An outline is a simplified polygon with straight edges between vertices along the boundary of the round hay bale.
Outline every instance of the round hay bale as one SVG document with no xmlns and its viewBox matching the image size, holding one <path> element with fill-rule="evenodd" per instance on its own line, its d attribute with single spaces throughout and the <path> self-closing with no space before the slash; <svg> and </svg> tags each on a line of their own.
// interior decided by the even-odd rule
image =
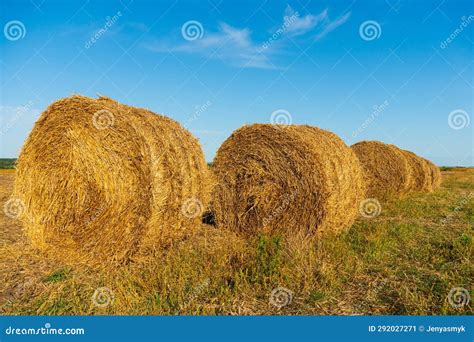
<svg viewBox="0 0 474 342">
<path fill-rule="evenodd" d="M 138 251 L 156 247 L 162 242 L 172 240 L 200 221 L 200 213 L 195 213 L 207 205 L 210 196 L 207 178 L 207 167 L 198 141 L 175 121 L 147 110 L 123 105 L 108 98 L 93 99 L 81 96 L 72 96 L 53 103 L 43 112 L 26 141 L 18 158 L 14 192 L 14 197 L 22 201 L 24 209 L 20 217 L 34 246 L 44 249 L 52 249 L 56 252 L 75 253 L 74 258 L 92 260 L 124 260 Z"/>
<path fill-rule="evenodd" d="M 367 196 L 382 199 L 392 196 L 398 197 L 408 192 L 411 184 L 411 171 L 407 160 L 400 149 L 393 145 L 389 145 L 378 141 L 362 141 L 351 146 L 357 156 L 362 167 L 367 186 Z"/>
<path fill-rule="evenodd" d="M 406 150 L 402 150 L 402 152 L 406 158 L 408 162 L 412 177 L 411 178 L 410 186 L 410 190 L 418 192 L 421 191 L 428 191 L 431 185 L 430 172 L 428 164 L 421 158 L 414 153 Z"/>
<path fill-rule="evenodd" d="M 441 187 L 442 179 L 441 171 L 439 167 L 433 163 L 432 162 L 433 176 L 433 189 L 435 190 Z"/>
<path fill-rule="evenodd" d="M 423 164 L 424 168 L 426 183 L 425 181 L 423 191 L 430 192 L 434 191 L 433 190 L 432 170 L 431 169 L 430 162 L 422 157 L 419 157 Z"/>
<path fill-rule="evenodd" d="M 291 125 L 287 126 L 264 124 L 253 124 L 238 129 L 221 145 L 215 157 L 213 167 L 218 183 L 213 192 L 212 201 L 217 226 L 251 235 L 262 232 L 304 236 L 317 232 L 341 230 L 351 225 L 358 214 L 358 203 L 364 198 L 365 190 L 362 173 L 358 160 L 352 152 L 339 137 L 332 133 L 315 127 Z"/>
<path fill-rule="evenodd" d="M 427 190 L 431 192 L 439 188 L 441 184 L 442 179 L 441 176 L 441 172 L 439 168 L 435 164 L 428 160 L 424 158 L 420 157 L 423 161 L 426 166 L 427 170 L 427 175 L 428 181 Z"/>
<path fill-rule="evenodd" d="M 429 168 L 431 180 L 431 187 L 433 191 L 438 189 L 440 186 L 442 181 L 441 172 L 438 166 L 435 165 L 435 164 L 428 160 L 425 161 L 427 162 Z"/>
</svg>

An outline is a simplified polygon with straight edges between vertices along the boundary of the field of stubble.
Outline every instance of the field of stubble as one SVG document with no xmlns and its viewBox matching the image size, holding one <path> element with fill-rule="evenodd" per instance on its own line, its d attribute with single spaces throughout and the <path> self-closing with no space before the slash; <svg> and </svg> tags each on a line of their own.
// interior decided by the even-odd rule
<svg viewBox="0 0 474 342">
<path fill-rule="evenodd" d="M 434 193 L 412 194 L 403 199 L 383 204 L 381 214 L 374 218 L 360 218 L 346 233 L 297 246 L 291 245 L 278 236 L 261 236 L 250 241 L 204 224 L 197 234 L 177 242 L 156 255 L 138 259 L 125 266 L 97 268 L 65 264 L 51 255 L 46 255 L 32 249 L 26 242 L 21 223 L 1 212 L 0 217 L 0 315 L 35 314 L 64 315 L 95 314 L 168 314 L 237 314 L 250 315 L 273 314 L 296 314 L 315 315 L 328 314 L 351 315 L 369 314 L 420 315 L 473 314 L 472 302 L 458 307 L 452 306 L 448 297 L 452 288 L 464 288 L 472 294 L 474 275 L 473 253 L 474 213 L 474 169 L 443 171 L 443 186 Z M 0 199 L 3 205 L 9 199 L 14 179 L 14 172 L 1 171 L 0 176 Z M 280 299 L 272 297 L 272 290 L 283 288 Z"/>
</svg>

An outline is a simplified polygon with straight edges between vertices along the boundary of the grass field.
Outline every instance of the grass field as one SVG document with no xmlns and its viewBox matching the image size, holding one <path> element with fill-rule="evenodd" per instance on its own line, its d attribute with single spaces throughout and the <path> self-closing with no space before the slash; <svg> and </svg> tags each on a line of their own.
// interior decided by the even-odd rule
<svg viewBox="0 0 474 342">
<path fill-rule="evenodd" d="M 292 244 L 277 236 L 261 236 L 250 241 L 244 240 L 227 231 L 204 225 L 196 232 L 153 256 L 141 257 L 125 266 L 111 266 L 99 269 L 93 267 L 68 265 L 61 261 L 33 250 L 27 245 L 19 222 L 2 214 L 0 221 L 0 313 L 8 315 L 29 314 L 69 315 L 88 314 L 245 314 L 303 314 L 307 315 L 334 314 L 352 315 L 369 314 L 421 315 L 425 314 L 442 315 L 473 314 L 472 302 L 459 308 L 451 306 L 447 298 L 451 288 L 461 287 L 471 291 L 474 278 L 473 253 L 474 211 L 474 169 L 448 169 L 443 172 L 443 186 L 434 193 L 412 194 L 403 199 L 382 204 L 381 214 L 374 218 L 361 218 L 345 233 L 298 245 Z M 15 174 L 0 174 L 0 197 L 3 203 L 9 199 Z M 270 302 L 272 291 L 279 287 L 286 288 L 282 306 Z"/>
</svg>

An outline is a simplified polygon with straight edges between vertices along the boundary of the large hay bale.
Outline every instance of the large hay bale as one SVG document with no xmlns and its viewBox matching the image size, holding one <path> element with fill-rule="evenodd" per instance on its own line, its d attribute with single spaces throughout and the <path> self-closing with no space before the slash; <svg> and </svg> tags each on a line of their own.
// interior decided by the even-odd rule
<svg viewBox="0 0 474 342">
<path fill-rule="evenodd" d="M 430 167 L 431 162 L 422 157 L 419 157 L 421 160 L 423 164 L 425 173 L 425 177 L 426 181 L 424 185 L 423 191 L 430 192 L 434 191 L 433 190 L 433 185 L 432 172 L 431 165 Z"/>
<path fill-rule="evenodd" d="M 442 178 L 441 171 L 439 167 L 433 163 L 432 162 L 431 168 L 432 166 L 433 174 L 433 190 L 440 188 L 442 182 Z"/>
<path fill-rule="evenodd" d="M 365 179 L 367 183 L 367 196 L 379 199 L 385 199 L 391 196 L 398 197 L 408 192 L 411 184 L 411 171 L 407 160 L 402 151 L 395 146 L 386 144 L 378 141 L 362 141 L 351 146 L 357 156 L 362 167 Z"/>
<path fill-rule="evenodd" d="M 219 183 L 214 189 L 212 199 L 216 222 L 218 226 L 247 234 L 265 232 L 304 236 L 328 230 L 337 231 L 351 225 L 358 214 L 359 202 L 364 198 L 365 190 L 362 173 L 358 160 L 352 152 L 339 137 L 332 133 L 315 127 L 290 125 L 286 126 L 263 124 L 254 124 L 237 129 L 220 147 L 214 160 L 213 169 Z"/>
<path fill-rule="evenodd" d="M 406 150 L 402 150 L 402 152 L 407 159 L 412 177 L 411 176 L 410 189 L 412 191 L 428 191 L 431 187 L 430 171 L 427 163 L 421 158 L 414 153 Z"/>
<path fill-rule="evenodd" d="M 430 180 L 431 182 L 431 190 L 435 190 L 439 188 L 441 184 L 442 180 L 441 176 L 441 172 L 438 166 L 437 166 L 429 160 L 425 159 L 426 163 L 428 164 Z"/>
<path fill-rule="evenodd" d="M 192 225 L 199 223 L 201 209 L 208 204 L 209 194 L 207 179 L 207 167 L 198 141 L 175 121 L 147 110 L 123 105 L 108 98 L 93 99 L 81 96 L 74 96 L 52 103 L 38 120 L 24 145 L 18 160 L 14 197 L 24 202 L 24 209 L 20 217 L 34 246 L 44 249 L 52 249 L 56 252 L 74 253 L 74 258 L 117 260 L 124 260 L 140 249 L 154 248 L 162 242 L 172 240 Z"/>
</svg>

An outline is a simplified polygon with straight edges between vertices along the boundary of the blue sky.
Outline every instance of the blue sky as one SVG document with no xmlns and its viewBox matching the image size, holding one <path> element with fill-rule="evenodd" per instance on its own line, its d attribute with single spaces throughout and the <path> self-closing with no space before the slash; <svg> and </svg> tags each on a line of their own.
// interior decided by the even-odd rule
<svg viewBox="0 0 474 342">
<path fill-rule="evenodd" d="M 381 140 L 413 151 L 441 165 L 474 165 L 473 146 L 473 87 L 474 5 L 469 1 L 222 1 L 218 0 L 186 1 L 101 1 L 1 0 L 0 16 L 4 34 L 0 37 L 0 157 L 15 157 L 40 113 L 53 101 L 77 93 L 89 96 L 105 95 L 127 104 L 146 108 L 170 116 L 184 125 L 201 140 L 207 159 L 211 160 L 221 143 L 236 129 L 246 123 L 263 122 L 279 122 L 314 125 L 337 133 L 348 145 L 363 140 Z"/>
</svg>

